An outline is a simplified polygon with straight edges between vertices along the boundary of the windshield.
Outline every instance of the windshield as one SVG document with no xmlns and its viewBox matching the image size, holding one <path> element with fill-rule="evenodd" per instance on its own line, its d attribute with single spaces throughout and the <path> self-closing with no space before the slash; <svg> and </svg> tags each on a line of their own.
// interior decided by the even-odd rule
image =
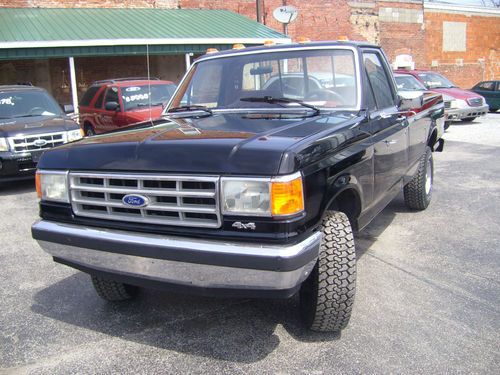
<svg viewBox="0 0 500 375">
<path fill-rule="evenodd" d="M 419 73 L 418 76 L 423 80 L 425 85 L 428 89 L 437 88 L 448 88 L 457 87 L 453 83 L 443 76 L 437 73 Z"/>
<path fill-rule="evenodd" d="M 426 90 L 426 87 L 414 77 L 410 75 L 401 75 L 403 76 L 396 75 L 395 78 L 398 90 L 409 91 L 417 91 Z"/>
<path fill-rule="evenodd" d="M 152 84 L 151 86 L 145 85 L 122 87 L 121 90 L 123 103 L 126 110 L 134 109 L 140 107 L 149 106 L 150 100 L 150 92 L 151 94 L 151 106 L 158 106 L 168 102 L 176 88 L 175 84 Z M 149 92 L 149 88 L 152 90 Z"/>
<path fill-rule="evenodd" d="M 38 116 L 50 116 L 61 115 L 61 109 L 57 103 L 46 91 L 31 90 L 24 92 L 20 91 L 2 92 L 0 94 L 0 118 L 12 118 Z"/>
<path fill-rule="evenodd" d="M 236 55 L 202 61 L 196 64 L 191 70 L 168 108 L 202 106 L 213 110 L 250 109 L 263 109 L 284 107 L 304 110 L 305 107 L 292 101 L 302 101 L 321 109 L 355 109 L 358 105 L 356 71 L 354 53 L 347 49 L 299 49 L 295 51 L 283 51 Z M 287 102 L 277 100 L 282 98 L 291 99 Z M 261 98 L 267 100 L 255 100 Z"/>
</svg>

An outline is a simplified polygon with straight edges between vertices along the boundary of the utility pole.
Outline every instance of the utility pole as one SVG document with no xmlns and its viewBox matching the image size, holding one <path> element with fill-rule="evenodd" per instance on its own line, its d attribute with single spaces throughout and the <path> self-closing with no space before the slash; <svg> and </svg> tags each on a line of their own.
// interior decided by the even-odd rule
<svg viewBox="0 0 500 375">
<path fill-rule="evenodd" d="M 258 23 L 263 23 L 262 18 L 262 10 L 261 5 L 262 7 L 261 0 L 256 0 L 256 19 Z"/>
</svg>

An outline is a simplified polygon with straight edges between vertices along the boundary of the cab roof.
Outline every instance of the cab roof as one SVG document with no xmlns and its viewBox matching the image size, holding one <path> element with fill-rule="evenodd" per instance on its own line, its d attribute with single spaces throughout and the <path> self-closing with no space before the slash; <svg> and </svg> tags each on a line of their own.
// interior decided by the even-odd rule
<svg viewBox="0 0 500 375">
<path fill-rule="evenodd" d="M 232 49 L 203 55 L 196 60 L 199 61 L 217 56 L 229 56 L 233 54 L 237 55 L 238 54 L 250 52 L 269 51 L 278 51 L 284 49 L 298 49 L 316 47 L 328 47 L 349 46 L 355 48 L 366 47 L 380 49 L 380 46 L 364 41 L 320 41 L 316 42 L 297 43 L 285 44 L 277 44 L 269 46 L 262 46 L 248 47 L 241 49 Z"/>
</svg>

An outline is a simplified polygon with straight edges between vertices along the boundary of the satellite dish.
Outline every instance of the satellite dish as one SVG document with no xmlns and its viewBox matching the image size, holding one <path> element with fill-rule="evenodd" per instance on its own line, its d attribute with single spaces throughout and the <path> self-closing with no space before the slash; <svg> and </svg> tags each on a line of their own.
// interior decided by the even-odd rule
<svg viewBox="0 0 500 375">
<path fill-rule="evenodd" d="M 273 12 L 273 17 L 279 22 L 284 24 L 288 24 L 292 22 L 296 19 L 298 14 L 298 10 L 295 7 L 291 6 L 283 6 L 276 8 Z"/>
</svg>

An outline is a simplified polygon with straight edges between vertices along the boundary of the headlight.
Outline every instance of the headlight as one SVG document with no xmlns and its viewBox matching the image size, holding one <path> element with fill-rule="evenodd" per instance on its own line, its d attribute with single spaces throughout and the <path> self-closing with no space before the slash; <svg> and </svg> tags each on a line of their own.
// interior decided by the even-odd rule
<svg viewBox="0 0 500 375">
<path fill-rule="evenodd" d="M 304 204 L 302 180 L 300 173 L 288 176 L 276 178 L 222 178 L 222 208 L 223 214 L 262 216 L 279 216 L 296 214 L 304 210 Z"/>
<path fill-rule="evenodd" d="M 68 142 L 70 142 L 78 140 L 82 138 L 83 136 L 82 130 L 80 129 L 74 129 L 76 130 L 71 130 L 67 132 L 67 138 Z"/>
<path fill-rule="evenodd" d="M 6 138 L 0 138 L 0 152 L 5 151 L 9 151 L 9 146 Z"/>
<path fill-rule="evenodd" d="M 36 174 L 36 186 L 38 197 L 39 199 L 44 200 L 62 202 L 69 203 L 68 186 L 68 172 L 64 171 L 49 171 L 39 170 Z"/>
<path fill-rule="evenodd" d="M 465 100 L 457 99 L 455 99 L 451 101 L 451 105 L 450 108 L 464 108 L 468 107 L 468 105 Z"/>
</svg>

